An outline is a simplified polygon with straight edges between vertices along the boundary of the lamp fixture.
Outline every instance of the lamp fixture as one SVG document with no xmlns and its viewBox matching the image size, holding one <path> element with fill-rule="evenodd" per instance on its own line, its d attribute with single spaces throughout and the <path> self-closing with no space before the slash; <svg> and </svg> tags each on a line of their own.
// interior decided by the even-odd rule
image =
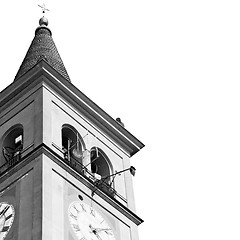
<svg viewBox="0 0 240 240">
<path fill-rule="evenodd" d="M 112 176 L 118 175 L 124 172 L 129 170 L 132 176 L 135 176 L 136 170 L 136 168 L 132 166 L 129 168 L 125 169 L 118 172 L 116 172 L 113 174 L 106 176 L 100 180 L 104 180 L 110 177 L 114 177 Z"/>
</svg>

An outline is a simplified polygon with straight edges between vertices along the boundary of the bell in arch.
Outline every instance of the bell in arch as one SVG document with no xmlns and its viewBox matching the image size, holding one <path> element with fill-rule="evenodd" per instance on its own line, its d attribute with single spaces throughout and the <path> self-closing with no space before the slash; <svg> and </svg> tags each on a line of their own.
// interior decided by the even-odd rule
<svg viewBox="0 0 240 240">
<path fill-rule="evenodd" d="M 78 159 L 81 159 L 83 154 L 82 153 L 81 145 L 80 140 L 79 133 L 75 134 L 77 135 L 77 139 L 76 142 L 73 147 L 72 152 L 73 156 Z"/>
</svg>

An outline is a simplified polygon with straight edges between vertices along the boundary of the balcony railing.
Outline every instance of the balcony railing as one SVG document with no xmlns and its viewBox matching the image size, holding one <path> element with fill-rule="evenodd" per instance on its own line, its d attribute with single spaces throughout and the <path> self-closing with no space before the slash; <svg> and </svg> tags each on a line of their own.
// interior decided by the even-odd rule
<svg viewBox="0 0 240 240">
<path fill-rule="evenodd" d="M 91 171 L 80 162 L 72 156 L 68 156 L 67 153 L 64 158 L 64 162 L 76 171 L 87 178 L 91 183 L 93 183 L 96 188 L 96 189 L 92 191 L 94 192 L 98 189 L 99 189 L 107 195 L 112 198 L 116 199 L 122 203 L 125 204 L 127 203 L 127 200 L 116 191 L 110 184 L 106 182 L 106 178 L 105 180 L 98 180 Z"/>
<path fill-rule="evenodd" d="M 2 174 L 14 166 L 19 162 L 21 161 L 21 157 L 22 151 L 19 151 L 13 155 L 9 160 L 0 167 L 0 175 Z"/>
<path fill-rule="evenodd" d="M 1 166 L 0 167 L 0 175 L 1 175 L 8 171 L 23 160 L 22 159 L 23 154 L 26 154 L 27 151 L 31 149 L 34 145 L 35 144 L 30 144 L 30 145 L 23 149 L 21 147 L 12 152 L 10 156 L 9 154 L 7 160 L 5 157 L 6 162 Z"/>
</svg>

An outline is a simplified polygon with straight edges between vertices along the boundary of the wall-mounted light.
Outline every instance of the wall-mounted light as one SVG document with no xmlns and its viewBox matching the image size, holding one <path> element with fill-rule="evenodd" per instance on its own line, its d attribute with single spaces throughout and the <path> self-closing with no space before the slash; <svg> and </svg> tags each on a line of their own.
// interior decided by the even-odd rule
<svg viewBox="0 0 240 240">
<path fill-rule="evenodd" d="M 116 172 L 113 174 L 103 177 L 101 180 L 107 179 L 107 178 L 115 176 L 129 170 L 132 176 L 135 176 L 136 171 L 135 167 L 131 166 L 130 168 L 125 169 L 121 171 Z"/>
</svg>

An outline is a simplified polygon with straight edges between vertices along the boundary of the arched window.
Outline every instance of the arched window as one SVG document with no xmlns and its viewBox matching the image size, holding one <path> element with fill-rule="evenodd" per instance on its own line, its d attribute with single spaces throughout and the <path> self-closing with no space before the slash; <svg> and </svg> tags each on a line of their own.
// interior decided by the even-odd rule
<svg viewBox="0 0 240 240">
<path fill-rule="evenodd" d="M 75 128 L 70 125 L 66 124 L 65 123 L 62 127 L 62 147 L 65 153 L 65 159 L 69 160 L 70 162 L 71 158 L 72 158 L 82 163 L 83 152 L 85 149 L 85 145 L 81 136 Z"/>
<path fill-rule="evenodd" d="M 99 175 L 103 179 L 104 177 L 104 182 L 110 184 L 110 177 L 108 177 L 112 172 L 112 166 L 110 161 L 105 153 L 100 149 L 96 147 L 93 147 L 91 150 L 90 156 L 91 160 L 91 169 L 92 173 L 95 173 Z"/>
<path fill-rule="evenodd" d="M 2 157 L 5 161 L 12 165 L 18 160 L 20 159 L 20 155 L 23 148 L 23 126 L 20 124 L 14 126 L 8 130 L 3 138 L 2 143 Z M 2 163 L 3 166 L 4 162 L 4 160 Z"/>
</svg>

